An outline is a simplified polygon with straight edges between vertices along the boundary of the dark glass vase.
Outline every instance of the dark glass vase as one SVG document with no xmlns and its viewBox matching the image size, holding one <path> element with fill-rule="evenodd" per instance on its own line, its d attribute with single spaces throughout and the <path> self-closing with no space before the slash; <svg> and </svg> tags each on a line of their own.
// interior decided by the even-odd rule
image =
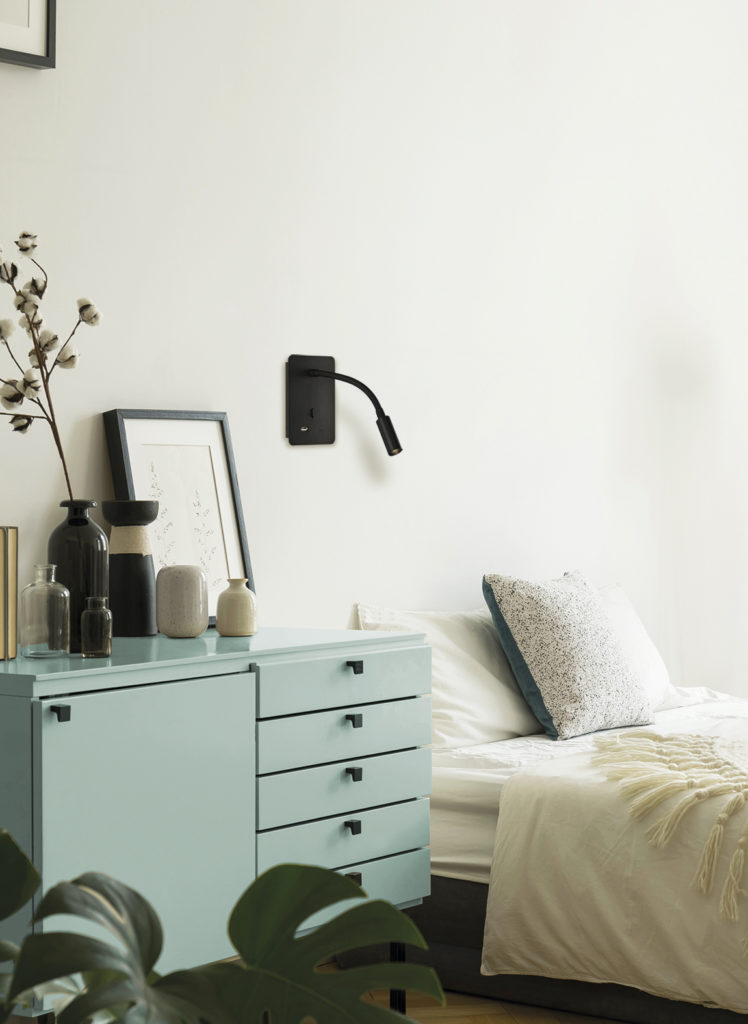
<svg viewBox="0 0 748 1024">
<path fill-rule="evenodd" d="M 90 519 L 89 512 L 97 503 L 86 498 L 62 501 L 60 505 L 68 510 L 67 518 L 52 531 L 48 543 L 48 561 L 57 566 L 56 579 L 70 591 L 70 653 L 81 653 L 81 616 L 86 606 L 86 597 L 108 597 L 108 542 L 106 534 L 96 522 Z"/>
<path fill-rule="evenodd" d="M 120 500 L 102 502 L 103 516 L 111 524 L 109 570 L 110 574 L 110 597 L 109 606 L 112 612 L 114 636 L 151 636 L 157 634 L 156 613 L 156 587 L 154 567 L 147 527 L 156 519 L 159 507 L 158 500 Z"/>
</svg>

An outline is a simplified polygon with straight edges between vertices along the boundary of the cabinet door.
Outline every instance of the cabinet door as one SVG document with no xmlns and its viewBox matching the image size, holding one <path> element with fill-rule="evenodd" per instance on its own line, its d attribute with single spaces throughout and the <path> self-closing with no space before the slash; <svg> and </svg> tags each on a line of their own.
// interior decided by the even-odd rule
<svg viewBox="0 0 748 1024">
<path fill-rule="evenodd" d="M 45 888 L 88 870 L 105 872 L 141 892 L 154 905 L 164 927 L 164 950 L 156 968 L 162 972 L 233 955 L 225 930 L 231 908 L 255 876 L 254 799 L 254 674 L 244 673 L 46 699 L 34 706 L 34 845 Z M 70 927 L 72 919 L 52 918 L 43 925 L 48 931 Z M 53 706 L 68 706 L 70 719 L 59 721 Z"/>
</svg>

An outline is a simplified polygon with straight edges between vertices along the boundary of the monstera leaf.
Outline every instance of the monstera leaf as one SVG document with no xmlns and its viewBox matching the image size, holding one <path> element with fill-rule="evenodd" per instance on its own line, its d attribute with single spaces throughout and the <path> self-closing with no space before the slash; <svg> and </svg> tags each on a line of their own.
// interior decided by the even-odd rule
<svg viewBox="0 0 748 1024">
<path fill-rule="evenodd" d="M 38 887 L 41 879 L 38 872 L 7 830 L 0 828 L 0 920 L 4 920 L 22 908 L 30 899 Z M 10 971 L 0 970 L 0 1024 L 4 1022 L 12 1011 L 12 1005 L 6 1001 L 12 975 Z M 15 962 L 20 951 L 16 945 L 8 941 L 0 940 L 0 963 Z"/>
<path fill-rule="evenodd" d="M 192 1007 L 181 998 L 175 989 L 163 993 L 151 971 L 162 949 L 162 930 L 158 917 L 148 902 L 136 891 L 105 875 L 91 872 L 55 886 L 45 894 L 34 919 L 41 920 L 57 913 L 75 915 L 105 927 L 120 940 L 120 947 L 77 933 L 47 933 L 27 936 L 22 946 L 8 996 L 11 1001 L 19 994 L 60 977 L 86 972 L 87 989 L 70 1001 L 58 1016 L 58 1024 L 72 1024 L 86 1019 L 99 1010 L 119 1008 L 128 1024 L 157 1020 L 170 1024 L 196 1019 Z"/>
<path fill-rule="evenodd" d="M 8 918 L 26 904 L 38 887 L 40 880 L 39 873 L 6 829 L 0 829 L 0 921 Z M 8 959 L 8 957 L 0 955 L 0 959 Z M 4 951 L 0 947 L 0 954 Z"/>
<path fill-rule="evenodd" d="M 362 889 L 348 878 L 321 868 L 299 865 L 278 865 L 259 877 L 240 899 L 229 920 L 229 935 L 244 964 L 226 963 L 198 969 L 195 973 L 215 992 L 213 1006 L 202 1005 L 205 1016 L 218 1007 L 222 1018 L 236 1024 L 270 1021 L 274 1024 L 297 1024 L 308 1019 L 323 1024 L 384 1024 L 404 1021 L 402 1016 L 363 1000 L 362 996 L 376 988 L 416 989 L 443 1003 L 444 997 L 436 975 L 430 968 L 402 963 L 383 963 L 332 973 L 317 972 L 315 967 L 341 951 L 383 942 L 401 942 L 425 948 L 426 944 L 415 925 L 395 907 L 383 901 L 371 901 L 354 907 L 305 935 L 294 937 L 297 931 L 310 916 L 342 900 L 366 896 Z"/>
<path fill-rule="evenodd" d="M 333 973 L 318 973 L 314 967 L 336 953 L 372 943 L 397 942 L 426 946 L 413 922 L 383 900 L 363 903 L 298 939 L 295 933 L 311 915 L 341 901 L 366 895 L 353 881 L 322 868 L 281 864 L 258 878 L 238 901 L 229 921 L 229 935 L 245 963 L 226 963 L 190 969 L 160 977 L 153 972 L 163 942 L 160 923 L 151 905 L 135 891 L 103 874 L 88 873 L 48 890 L 35 917 L 39 920 L 56 913 L 73 914 L 104 926 L 120 940 L 118 946 L 75 933 L 50 933 L 28 936 L 22 944 L 8 999 L 59 977 L 86 971 L 87 990 L 73 999 L 58 1016 L 58 1024 L 79 1024 L 98 1011 L 109 1009 L 126 1024 L 195 1022 L 201 1020 L 216 1024 L 299 1024 L 304 1019 L 326 1024 L 384 1024 L 404 1021 L 400 1015 L 361 1000 L 362 995 L 376 988 L 416 989 L 444 1001 L 438 979 L 430 968 L 400 963 L 379 964 Z"/>
</svg>

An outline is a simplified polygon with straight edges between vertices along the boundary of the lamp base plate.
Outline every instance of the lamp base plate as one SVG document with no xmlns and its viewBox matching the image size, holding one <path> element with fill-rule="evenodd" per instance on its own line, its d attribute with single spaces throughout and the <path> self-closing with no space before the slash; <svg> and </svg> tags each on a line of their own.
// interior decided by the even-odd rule
<svg viewBox="0 0 748 1024">
<path fill-rule="evenodd" d="M 307 370 L 315 368 L 335 372 L 335 362 L 334 357 L 290 355 L 286 364 L 286 436 L 290 445 L 331 444 L 335 442 L 335 380 L 330 378 L 307 376 Z"/>
</svg>

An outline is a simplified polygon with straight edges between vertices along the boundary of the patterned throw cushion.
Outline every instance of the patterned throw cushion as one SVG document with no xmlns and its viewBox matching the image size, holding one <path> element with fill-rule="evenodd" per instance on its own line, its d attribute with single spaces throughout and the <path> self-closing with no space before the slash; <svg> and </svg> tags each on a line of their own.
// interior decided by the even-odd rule
<svg viewBox="0 0 748 1024">
<path fill-rule="evenodd" d="M 548 735 L 562 739 L 609 728 L 646 724 L 652 721 L 651 702 L 621 647 L 598 594 L 582 575 L 570 572 L 561 578 L 544 583 L 536 583 L 499 575 L 486 575 L 483 580 L 483 591 L 504 651 L 526 701 Z"/>
</svg>

